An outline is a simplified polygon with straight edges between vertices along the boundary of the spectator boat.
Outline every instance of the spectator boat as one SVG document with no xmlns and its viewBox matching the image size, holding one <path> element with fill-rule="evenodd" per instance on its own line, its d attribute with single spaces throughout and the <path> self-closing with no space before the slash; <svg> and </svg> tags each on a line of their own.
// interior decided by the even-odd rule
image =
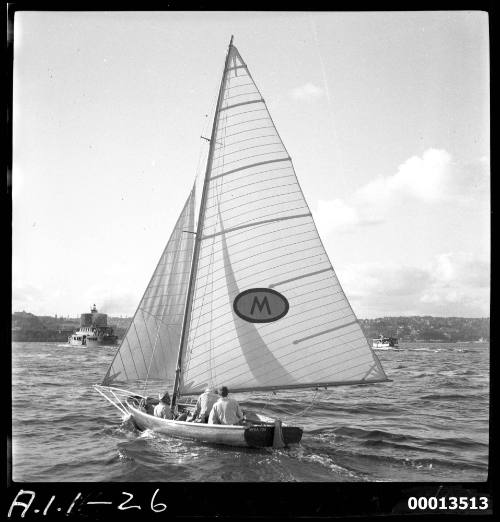
<svg viewBox="0 0 500 522">
<path fill-rule="evenodd" d="M 82 346 L 91 347 L 116 344 L 117 338 L 112 327 L 107 325 L 107 314 L 99 313 L 94 303 L 90 313 L 81 314 L 80 321 L 80 328 L 68 337 L 68 344 L 75 346 Z"/>
<path fill-rule="evenodd" d="M 398 343 L 398 338 L 392 337 L 387 337 L 380 334 L 379 338 L 372 339 L 372 345 L 373 349 L 382 350 L 397 349 L 399 348 Z"/>
<path fill-rule="evenodd" d="M 292 161 L 277 131 L 266 104 L 231 37 L 225 61 L 211 132 L 201 195 L 198 200 L 195 182 L 122 342 L 101 384 L 94 387 L 125 416 L 129 416 L 140 430 L 149 429 L 165 435 L 234 446 L 281 446 L 300 442 L 303 431 L 302 427 L 285 425 L 280 419 L 245 410 L 246 424 L 234 426 L 195 423 L 153 417 L 150 406 L 151 397 L 172 386 L 171 410 L 174 414 L 186 409 L 186 400 L 203 392 L 207 386 L 227 386 L 233 398 L 237 393 L 324 388 L 341 385 L 370 385 L 388 380 L 379 360 L 369 345 L 342 289 L 319 236 L 310 211 L 296 177 Z M 133 391 L 122 389 L 122 382 L 133 386 Z"/>
</svg>

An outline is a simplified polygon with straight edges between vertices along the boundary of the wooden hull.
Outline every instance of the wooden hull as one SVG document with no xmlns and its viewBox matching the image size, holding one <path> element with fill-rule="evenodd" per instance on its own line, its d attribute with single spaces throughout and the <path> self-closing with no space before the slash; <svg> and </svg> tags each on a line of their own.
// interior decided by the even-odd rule
<svg viewBox="0 0 500 522">
<path fill-rule="evenodd" d="M 265 424 L 245 426 L 218 425 L 169 420 L 152 416 L 132 406 L 128 402 L 127 406 L 134 422 L 138 429 L 142 430 L 149 429 L 160 434 L 175 437 L 194 440 L 207 443 L 244 447 L 272 447 L 274 436 L 274 424 Z M 287 426 L 282 426 L 282 432 L 283 440 L 286 445 L 300 442 L 302 434 L 302 428 Z"/>
</svg>

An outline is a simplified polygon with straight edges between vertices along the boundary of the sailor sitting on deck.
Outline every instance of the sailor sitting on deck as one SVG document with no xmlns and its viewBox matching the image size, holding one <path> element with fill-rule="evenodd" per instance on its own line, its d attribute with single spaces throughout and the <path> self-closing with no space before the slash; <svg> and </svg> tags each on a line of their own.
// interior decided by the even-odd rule
<svg viewBox="0 0 500 522">
<path fill-rule="evenodd" d="M 214 405 L 210 413 L 208 424 L 215 424 L 234 425 L 241 424 L 244 419 L 244 415 L 239 406 L 238 402 L 234 399 L 228 397 L 228 387 L 222 386 L 219 390 L 220 398 Z"/>
<path fill-rule="evenodd" d="M 154 416 L 172 420 L 174 417 L 170 409 L 171 400 L 168 391 L 161 398 L 159 403 L 155 406 L 154 411 Z"/>
<path fill-rule="evenodd" d="M 207 387 L 203 393 L 199 397 L 197 401 L 193 416 L 190 420 L 191 422 L 193 421 L 201 423 L 207 423 L 211 411 L 213 406 L 219 398 L 215 389 Z"/>
</svg>

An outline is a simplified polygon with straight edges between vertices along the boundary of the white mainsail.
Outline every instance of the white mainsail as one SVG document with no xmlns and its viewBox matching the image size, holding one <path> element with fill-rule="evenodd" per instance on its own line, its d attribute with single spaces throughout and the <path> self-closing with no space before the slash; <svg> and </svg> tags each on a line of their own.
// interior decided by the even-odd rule
<svg viewBox="0 0 500 522">
<path fill-rule="evenodd" d="M 215 115 L 212 157 L 206 176 L 207 190 L 200 232 L 192 299 L 189 305 L 186 341 L 182 349 L 179 394 L 198 393 L 208 385 L 227 385 L 232 391 L 276 389 L 328 385 L 377 382 L 388 380 L 378 359 L 368 344 L 336 276 L 319 236 L 295 174 L 292 162 L 275 127 L 264 101 L 236 47 L 230 45 L 221 90 L 221 100 Z M 246 322 L 233 312 L 233 301 L 239 293 L 248 289 L 264 287 L 279 291 L 289 302 L 289 314 L 275 322 L 260 324 Z"/>
<path fill-rule="evenodd" d="M 194 187 L 188 198 L 148 285 L 126 334 L 106 374 L 103 384 L 109 384 L 121 381 L 137 381 L 160 380 L 164 383 L 172 384 L 174 379 L 187 291 L 191 266 L 194 242 Z"/>
<path fill-rule="evenodd" d="M 264 100 L 237 49 L 230 44 L 215 114 L 196 236 L 194 232 L 194 188 L 188 199 L 126 335 L 109 369 L 103 384 L 121 381 L 161 379 L 164 387 L 174 383 L 174 396 L 200 393 L 206 386 L 225 385 L 232 391 L 263 390 L 380 382 L 388 380 L 380 363 L 368 343 L 341 287 L 320 238 L 295 174 L 291 159 L 275 127 Z M 248 322 L 233 310 L 235 298 L 241 293 L 256 288 L 277 291 L 288 300 L 288 313 L 276 321 L 262 323 Z"/>
</svg>

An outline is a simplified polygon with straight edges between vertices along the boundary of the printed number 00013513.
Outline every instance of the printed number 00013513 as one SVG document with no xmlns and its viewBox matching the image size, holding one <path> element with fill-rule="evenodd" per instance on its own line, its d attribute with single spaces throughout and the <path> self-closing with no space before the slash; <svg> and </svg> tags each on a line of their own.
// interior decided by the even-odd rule
<svg viewBox="0 0 500 522">
<path fill-rule="evenodd" d="M 478 498 L 474 497 L 452 497 L 408 497 L 408 508 L 413 511 L 414 510 L 485 510 L 489 507 L 488 497 L 482 496 Z"/>
</svg>

